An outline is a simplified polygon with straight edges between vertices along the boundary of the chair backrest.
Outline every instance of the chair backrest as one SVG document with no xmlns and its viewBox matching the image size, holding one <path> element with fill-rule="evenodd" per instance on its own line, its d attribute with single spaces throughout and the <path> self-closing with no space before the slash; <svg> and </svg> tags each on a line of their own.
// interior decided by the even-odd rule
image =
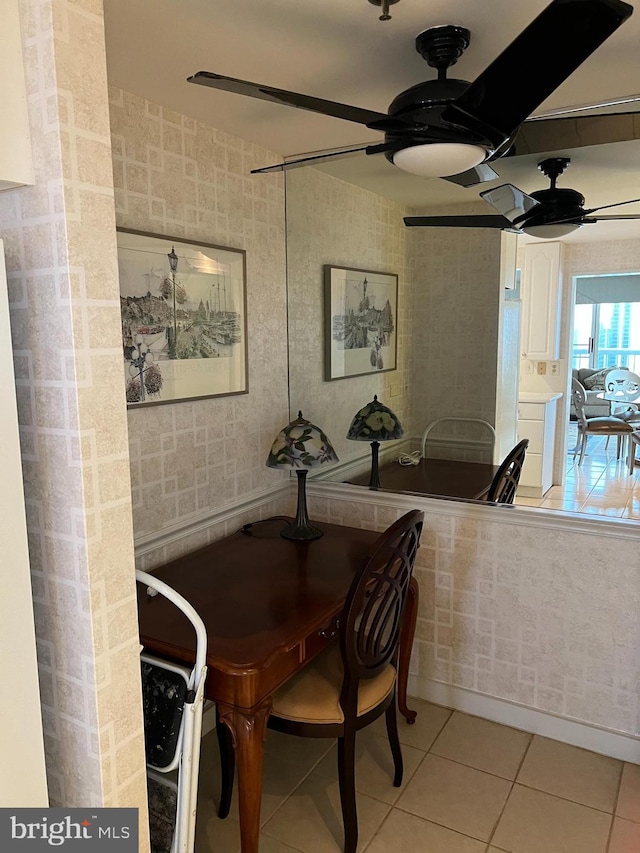
<svg viewBox="0 0 640 853">
<path fill-rule="evenodd" d="M 378 540 L 367 562 L 354 579 L 346 599 L 340 626 L 340 646 L 344 668 L 344 678 L 340 700 L 345 716 L 355 716 L 359 680 L 376 676 L 390 663 L 396 663 L 404 606 L 424 521 L 424 512 L 412 510 L 400 518 L 384 532 Z"/>
<path fill-rule="evenodd" d="M 491 502 L 511 504 L 513 503 L 529 443 L 529 439 L 522 439 L 506 456 L 495 475 L 488 493 L 486 500 Z"/>
<path fill-rule="evenodd" d="M 609 371 L 606 376 L 605 385 L 605 392 L 609 395 L 614 395 L 619 398 L 623 402 L 631 402 L 636 400 L 640 395 L 640 377 L 626 368 L 616 368 Z"/>
<path fill-rule="evenodd" d="M 586 403 L 586 389 L 578 379 L 574 377 L 572 379 L 571 396 L 578 421 L 583 427 L 587 425 L 587 418 L 584 411 L 584 407 Z"/>
</svg>

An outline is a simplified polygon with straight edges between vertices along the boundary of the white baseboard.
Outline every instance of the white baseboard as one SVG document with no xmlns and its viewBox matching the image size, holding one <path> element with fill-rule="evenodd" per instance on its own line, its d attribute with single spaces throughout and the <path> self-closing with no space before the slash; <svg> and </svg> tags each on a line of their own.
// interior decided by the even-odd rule
<svg viewBox="0 0 640 853">
<path fill-rule="evenodd" d="M 408 704 L 411 708 L 411 697 L 417 697 L 439 705 L 582 748 L 627 762 L 640 764 L 640 738 L 614 732 L 581 722 L 560 717 L 550 713 L 531 708 L 466 689 L 431 680 L 419 679 L 414 675 L 408 678 Z M 204 708 L 202 731 L 203 737 L 215 729 L 216 723 L 214 702 Z"/>
<path fill-rule="evenodd" d="M 468 689 L 410 675 L 408 685 L 408 694 L 436 704 L 539 735 L 631 763 L 640 764 L 640 738 L 600 728 L 586 723 L 557 716 L 553 714 L 482 694 Z"/>
</svg>

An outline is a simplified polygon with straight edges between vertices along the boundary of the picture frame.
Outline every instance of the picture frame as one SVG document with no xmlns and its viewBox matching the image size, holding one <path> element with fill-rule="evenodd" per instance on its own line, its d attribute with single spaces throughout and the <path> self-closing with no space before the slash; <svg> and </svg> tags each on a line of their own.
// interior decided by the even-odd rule
<svg viewBox="0 0 640 853">
<path fill-rule="evenodd" d="M 325 381 L 329 381 L 395 370 L 397 366 L 397 334 L 398 274 L 354 268 L 324 265 L 324 329 L 325 351 Z"/>
<path fill-rule="evenodd" d="M 248 363 L 246 293 L 246 254 L 244 250 L 118 227 L 117 236 L 125 389 L 128 408 L 248 393 Z"/>
</svg>

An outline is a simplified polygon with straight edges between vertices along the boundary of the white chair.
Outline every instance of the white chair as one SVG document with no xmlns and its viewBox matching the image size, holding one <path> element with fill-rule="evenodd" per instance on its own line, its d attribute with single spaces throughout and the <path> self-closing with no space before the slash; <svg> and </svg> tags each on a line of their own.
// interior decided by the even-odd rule
<svg viewBox="0 0 640 853">
<path fill-rule="evenodd" d="M 617 457 L 620 458 L 622 452 L 624 439 L 634 431 L 633 426 L 619 418 L 611 416 L 603 417 L 587 418 L 584 412 L 586 401 L 586 392 L 584 387 L 577 379 L 572 378 L 572 398 L 578 421 L 578 438 L 574 452 L 574 461 L 580 449 L 578 466 L 582 465 L 589 435 L 616 436 L 618 440 Z M 629 473 L 633 472 L 633 462 L 630 456 Z"/>
<path fill-rule="evenodd" d="M 176 664 L 142 652 L 141 659 L 146 756 L 148 772 L 152 849 L 179 853 L 193 853 L 194 848 L 200 745 L 206 673 L 207 634 L 204 624 L 190 603 L 172 588 L 150 574 L 137 570 L 136 579 L 147 587 L 147 595 L 162 594 L 187 616 L 196 633 L 196 659 L 193 668 Z M 177 769 L 177 783 L 162 776 Z M 168 805 L 172 811 L 175 801 L 175 821 L 164 813 Z M 167 834 L 169 838 L 154 838 L 154 828 L 158 836 Z M 153 803 L 160 803 L 158 810 L 152 808 Z M 159 817 L 157 811 L 163 812 Z"/>
<path fill-rule="evenodd" d="M 490 435 L 491 457 L 491 461 L 493 461 L 496 441 L 496 433 L 494 428 L 488 421 L 478 418 L 474 418 L 455 416 L 448 416 L 439 418 L 428 424 L 423 433 L 421 443 L 421 457 L 426 459 L 427 440 L 432 430 L 441 424 L 448 422 L 463 424 L 473 423 L 478 424 L 488 431 Z"/>
</svg>

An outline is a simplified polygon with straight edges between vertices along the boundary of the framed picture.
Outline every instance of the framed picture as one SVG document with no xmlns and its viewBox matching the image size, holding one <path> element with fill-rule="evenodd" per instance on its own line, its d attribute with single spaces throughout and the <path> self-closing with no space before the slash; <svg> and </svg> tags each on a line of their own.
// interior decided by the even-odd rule
<svg viewBox="0 0 640 853">
<path fill-rule="evenodd" d="M 395 370 L 397 366 L 397 316 L 398 276 L 394 274 L 325 265 L 324 270 L 325 339 L 325 381 Z"/>
<path fill-rule="evenodd" d="M 246 291 L 245 251 L 125 229 L 117 229 L 124 374 L 127 403 L 129 407 L 144 406 L 210 397 L 248 393 L 247 362 Z"/>
</svg>

